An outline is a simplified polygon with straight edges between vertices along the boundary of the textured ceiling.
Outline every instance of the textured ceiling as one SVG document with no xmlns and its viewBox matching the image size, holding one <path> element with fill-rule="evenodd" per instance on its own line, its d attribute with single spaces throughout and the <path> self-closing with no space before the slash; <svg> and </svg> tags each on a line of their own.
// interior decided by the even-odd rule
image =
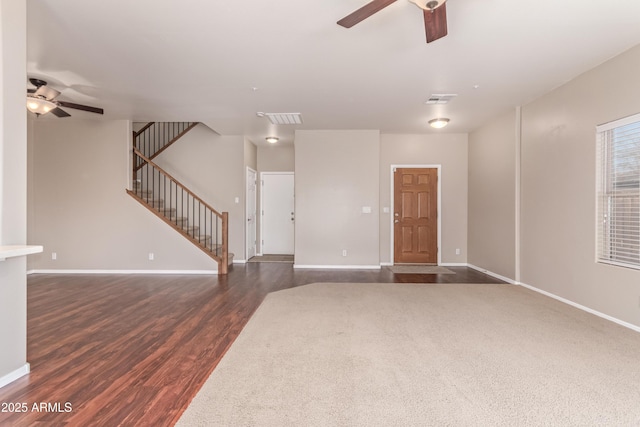
<svg viewBox="0 0 640 427">
<path fill-rule="evenodd" d="M 514 0 L 448 0 L 447 8 L 449 36 L 427 45 L 421 10 L 407 0 L 400 0 L 350 29 L 341 28 L 336 21 L 366 4 L 367 0 L 324 0 L 316 3 L 297 0 L 258 1 L 200 0 L 113 0 L 102 2 L 79 0 L 28 0 L 28 75 L 44 79 L 61 92 L 59 99 L 105 108 L 105 119 L 202 121 L 221 134 L 243 134 L 260 144 L 267 135 L 278 135 L 282 141 L 292 141 L 293 129 L 378 129 L 384 133 L 468 132 L 509 109 L 528 102 L 640 42 L 640 2 L 636 0 L 539 0 L 534 3 Z M 256 117 L 256 112 L 302 112 L 304 124 L 296 126 L 271 125 L 267 118 Z M 431 93 L 454 93 L 458 96 L 446 105 L 425 105 Z M 452 123 L 442 130 L 430 130 L 426 121 L 437 116 L 449 117 Z M 91 113 L 69 110 L 76 119 L 92 117 Z"/>
</svg>

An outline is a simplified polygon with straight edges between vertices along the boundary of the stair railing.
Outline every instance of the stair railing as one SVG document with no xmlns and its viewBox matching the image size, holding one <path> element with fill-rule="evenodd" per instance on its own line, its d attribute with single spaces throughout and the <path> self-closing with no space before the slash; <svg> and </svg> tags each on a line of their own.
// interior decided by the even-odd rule
<svg viewBox="0 0 640 427">
<path fill-rule="evenodd" d="M 150 122 L 138 131 L 133 133 L 134 140 L 133 141 L 135 147 L 147 158 L 152 160 L 199 123 L 196 122 Z M 140 157 L 134 161 L 134 178 L 138 170 L 140 170 L 146 164 Z"/>
<path fill-rule="evenodd" d="M 146 156 L 135 146 L 133 152 L 134 177 L 133 189 L 127 191 L 148 207 L 155 214 L 195 244 L 212 258 L 217 261 L 219 266 L 218 270 L 219 274 L 227 274 L 228 264 L 228 213 L 217 211 Z M 139 164 L 142 168 L 136 169 Z"/>
</svg>

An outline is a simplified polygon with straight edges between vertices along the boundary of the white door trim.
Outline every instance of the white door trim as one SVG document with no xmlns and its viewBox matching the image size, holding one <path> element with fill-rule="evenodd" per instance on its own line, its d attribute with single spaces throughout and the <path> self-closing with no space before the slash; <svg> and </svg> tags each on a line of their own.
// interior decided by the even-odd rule
<svg viewBox="0 0 640 427">
<path fill-rule="evenodd" d="M 245 177 L 245 192 L 246 196 L 245 203 L 245 260 L 249 260 L 249 254 L 250 246 L 248 242 L 248 239 L 251 234 L 250 226 L 254 228 L 254 237 L 257 239 L 257 213 L 258 209 L 257 202 L 257 193 L 258 175 L 257 171 L 247 166 Z M 249 184 L 249 176 L 250 172 L 255 178 L 255 187 L 253 205 L 255 209 L 253 223 L 249 222 L 248 220 L 251 214 L 249 211 L 250 201 L 250 194 L 248 190 Z M 257 255 L 257 242 L 255 242 L 256 251 L 255 255 Z"/>
<path fill-rule="evenodd" d="M 389 222 L 390 232 L 390 264 L 394 265 L 394 239 L 395 241 L 394 231 L 394 169 L 399 168 L 412 168 L 437 169 L 437 193 L 437 208 L 438 212 L 437 219 L 437 244 L 438 248 L 437 253 L 437 264 L 440 265 L 442 264 L 441 256 L 442 252 L 441 247 L 442 236 L 441 229 L 441 222 L 442 214 L 441 207 L 442 205 L 441 200 L 442 194 L 441 187 L 442 183 L 441 164 L 423 164 L 419 165 L 411 164 L 392 164 L 390 167 L 390 216 Z"/>
</svg>

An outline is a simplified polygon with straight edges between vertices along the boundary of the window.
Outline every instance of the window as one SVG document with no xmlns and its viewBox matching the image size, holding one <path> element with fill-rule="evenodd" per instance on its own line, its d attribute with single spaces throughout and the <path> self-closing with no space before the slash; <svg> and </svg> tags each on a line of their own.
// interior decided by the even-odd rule
<svg viewBox="0 0 640 427">
<path fill-rule="evenodd" d="M 597 127 L 597 163 L 598 167 L 597 202 L 597 261 L 640 269 L 640 114 L 602 125 Z"/>
</svg>

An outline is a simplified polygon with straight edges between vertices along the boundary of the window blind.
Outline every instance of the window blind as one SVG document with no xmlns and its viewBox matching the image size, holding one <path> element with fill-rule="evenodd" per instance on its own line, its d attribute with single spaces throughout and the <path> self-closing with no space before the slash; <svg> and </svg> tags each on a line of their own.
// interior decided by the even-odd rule
<svg viewBox="0 0 640 427">
<path fill-rule="evenodd" d="M 640 268 L 640 114 L 632 116 L 596 127 L 597 139 L 597 260 L 602 262 L 636 268 Z"/>
</svg>

